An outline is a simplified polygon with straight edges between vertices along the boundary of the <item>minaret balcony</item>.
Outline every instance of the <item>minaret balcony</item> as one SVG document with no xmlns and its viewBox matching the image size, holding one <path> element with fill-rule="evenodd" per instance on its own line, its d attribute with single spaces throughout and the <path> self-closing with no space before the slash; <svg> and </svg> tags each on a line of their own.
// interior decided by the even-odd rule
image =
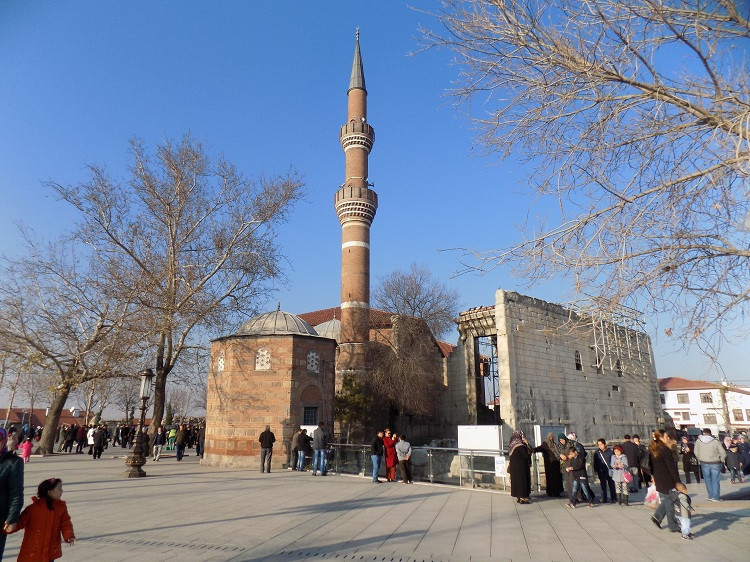
<svg viewBox="0 0 750 562">
<path fill-rule="evenodd" d="M 369 154 L 374 143 L 374 130 L 370 125 L 365 122 L 359 121 L 351 121 L 340 128 L 340 142 L 345 152 L 349 149 L 354 147 L 365 148 Z"/>
<path fill-rule="evenodd" d="M 376 212 L 378 204 L 378 198 L 376 192 L 365 187 L 344 186 L 338 190 L 335 196 L 335 206 L 337 214 L 341 223 L 351 220 L 360 220 L 371 224 Z"/>
</svg>

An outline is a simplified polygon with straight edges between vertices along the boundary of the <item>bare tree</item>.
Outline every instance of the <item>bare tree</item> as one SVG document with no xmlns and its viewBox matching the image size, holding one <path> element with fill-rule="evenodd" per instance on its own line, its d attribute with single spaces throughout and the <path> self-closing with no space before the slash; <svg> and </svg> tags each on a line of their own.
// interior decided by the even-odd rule
<svg viewBox="0 0 750 562">
<path fill-rule="evenodd" d="M 120 378 L 113 381 L 112 402 L 124 414 L 123 419 L 127 421 L 130 420 L 131 412 L 134 412 L 135 407 L 140 405 L 138 396 L 140 383 L 135 375 Z"/>
<path fill-rule="evenodd" d="M 188 387 L 174 385 L 170 387 L 168 394 L 168 401 L 172 406 L 174 418 L 178 418 L 182 421 L 190 415 L 193 404 L 193 391 Z"/>
<path fill-rule="evenodd" d="M 202 146 L 188 134 L 177 144 L 167 141 L 156 149 L 156 158 L 150 157 L 140 140 L 131 140 L 132 165 L 128 182 L 123 183 L 112 178 L 100 166 L 89 166 L 91 179 L 74 187 L 48 183 L 58 194 L 83 214 L 78 238 L 92 247 L 107 275 L 101 279 L 102 289 L 114 297 L 121 292 L 137 291 L 140 316 L 130 326 L 148 347 L 147 353 L 156 374 L 152 431 L 163 419 L 167 378 L 186 351 L 197 345 L 196 327 L 204 330 L 238 312 L 252 312 L 272 287 L 271 283 L 280 276 L 280 258 L 275 241 L 275 227 L 286 218 L 293 202 L 301 196 L 302 183 L 296 174 L 254 181 L 247 180 L 226 159 L 208 157 Z"/>
<path fill-rule="evenodd" d="M 440 337 L 455 327 L 454 320 L 458 311 L 459 296 L 457 291 L 450 289 L 444 284 L 434 278 L 426 266 L 412 264 L 408 272 L 395 271 L 383 277 L 373 291 L 372 295 L 373 301 L 377 307 L 394 313 L 423 319 L 431 330 L 435 337 Z"/>
<path fill-rule="evenodd" d="M 589 292 L 604 307 L 626 305 L 671 315 L 673 325 L 665 331 L 705 347 L 722 340 L 722 325 L 749 312 L 750 272 L 750 196 L 747 191 L 750 168 L 750 84 L 747 55 L 750 36 L 750 4 L 725 0 L 493 0 L 444 0 L 442 10 L 436 15 L 443 29 L 422 31 L 425 47 L 447 47 L 454 52 L 462 73 L 454 93 L 458 104 L 466 103 L 479 130 L 478 143 L 489 154 L 520 156 L 532 171 L 527 181 L 538 199 L 555 205 L 538 205 L 522 227 L 523 241 L 513 246 L 479 253 L 466 251 L 468 268 L 485 270 L 508 264 L 532 283 L 559 275 L 570 276 L 578 293 Z"/>
<path fill-rule="evenodd" d="M 386 407 L 387 423 L 392 426 L 404 427 L 403 418 L 408 415 L 426 418 L 434 413 L 437 393 L 441 388 L 442 379 L 441 356 L 437 343 L 424 320 L 402 315 L 393 315 L 391 329 L 379 331 L 378 337 L 369 343 L 367 348 L 368 360 L 371 370 L 366 386 L 367 393 L 376 398 L 375 403 Z"/>
<path fill-rule="evenodd" d="M 63 241 L 39 248 L 27 238 L 26 256 L 15 260 L 2 260 L 4 282 L 0 287 L 0 344 L 5 352 L 16 355 L 20 361 L 54 377 L 54 385 L 50 390 L 54 397 L 39 446 L 42 452 L 52 452 L 60 415 L 71 390 L 80 384 L 98 378 L 112 375 L 123 363 L 130 346 L 126 333 L 120 329 L 128 315 L 129 305 L 113 302 L 102 296 L 91 281 L 93 276 L 87 260 L 80 258 L 73 250 L 71 244 Z"/>
<path fill-rule="evenodd" d="M 30 420 L 34 409 L 40 402 L 47 401 L 51 394 L 51 389 L 55 387 L 56 383 L 54 375 L 40 368 L 40 364 L 32 363 L 25 365 L 21 372 L 21 376 L 18 381 L 18 390 L 24 398 L 28 400 L 30 415 Z"/>
</svg>

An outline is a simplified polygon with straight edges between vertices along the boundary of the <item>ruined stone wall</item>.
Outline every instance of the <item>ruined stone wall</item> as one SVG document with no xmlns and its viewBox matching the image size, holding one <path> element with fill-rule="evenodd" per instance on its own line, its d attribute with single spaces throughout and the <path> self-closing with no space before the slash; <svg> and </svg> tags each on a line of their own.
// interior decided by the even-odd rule
<svg viewBox="0 0 750 562">
<path fill-rule="evenodd" d="M 576 317 L 571 321 L 570 312 L 561 306 L 511 292 L 497 290 L 495 312 L 498 340 L 498 363 L 500 383 L 501 414 L 508 426 L 505 433 L 517 426 L 530 434 L 533 425 L 563 425 L 576 432 L 581 441 L 592 442 L 601 437 L 621 439 L 624 433 L 647 435 L 659 424 L 660 408 L 658 387 L 650 341 L 647 335 L 620 327 L 617 332 L 619 345 L 614 345 L 616 324 L 605 324 L 611 341 L 606 354 L 600 354 L 601 369 L 597 369 L 597 360 L 591 323 Z M 580 371 L 576 367 L 576 350 L 581 354 Z M 638 341 L 641 349 L 639 357 L 636 347 Z M 630 342 L 630 352 L 626 345 L 628 337 Z"/>
</svg>

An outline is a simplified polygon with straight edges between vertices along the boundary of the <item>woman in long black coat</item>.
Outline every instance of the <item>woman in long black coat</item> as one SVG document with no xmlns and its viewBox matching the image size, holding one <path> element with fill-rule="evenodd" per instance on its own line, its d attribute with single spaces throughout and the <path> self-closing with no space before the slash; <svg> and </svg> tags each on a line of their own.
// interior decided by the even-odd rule
<svg viewBox="0 0 750 562">
<path fill-rule="evenodd" d="M 518 503 L 528 504 L 531 490 L 531 473 L 530 471 L 532 450 L 525 437 L 522 431 L 516 430 L 513 434 L 509 446 L 509 470 L 511 481 L 511 496 L 516 498 Z"/>
<path fill-rule="evenodd" d="M 21 458 L 6 449 L 7 436 L 6 431 L 0 427 L 0 527 L 7 532 L 13 532 L 16 528 L 23 503 L 23 482 L 24 466 Z M 0 531 L 0 559 L 2 559 L 7 535 Z"/>
<path fill-rule="evenodd" d="M 564 492 L 561 470 L 561 465 L 557 447 L 555 441 L 555 437 L 553 433 L 548 433 L 543 443 L 538 447 L 534 448 L 534 452 L 541 452 L 543 457 L 544 467 L 546 482 L 546 492 L 549 497 L 558 497 Z"/>
</svg>

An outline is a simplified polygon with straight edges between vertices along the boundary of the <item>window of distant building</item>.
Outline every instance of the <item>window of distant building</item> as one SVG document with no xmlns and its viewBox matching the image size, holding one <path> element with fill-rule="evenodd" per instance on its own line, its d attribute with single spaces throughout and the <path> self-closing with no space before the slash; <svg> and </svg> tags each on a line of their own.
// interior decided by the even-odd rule
<svg viewBox="0 0 750 562">
<path fill-rule="evenodd" d="M 618 359 L 615 364 L 615 368 L 618 377 L 623 377 L 623 372 L 621 364 L 621 361 Z"/>
<path fill-rule="evenodd" d="M 716 424 L 717 422 L 717 418 L 716 414 L 704 414 L 703 416 L 705 425 L 706 424 Z"/>
<path fill-rule="evenodd" d="M 265 371 L 270 370 L 271 364 L 271 358 L 270 351 L 265 348 L 261 348 L 256 352 L 255 359 L 255 370 L 260 371 Z"/>
<path fill-rule="evenodd" d="M 691 416 L 690 412 L 682 412 L 682 417 L 683 421 L 690 421 L 691 417 Z"/>
<path fill-rule="evenodd" d="M 660 401 L 663 406 L 666 402 L 665 396 L 664 394 L 660 394 Z"/>
<path fill-rule="evenodd" d="M 314 351 L 309 351 L 307 355 L 307 361 L 306 366 L 308 372 L 319 373 L 319 369 L 320 361 L 318 353 Z"/>
<path fill-rule="evenodd" d="M 745 412 L 746 417 L 749 422 L 750 420 L 750 409 L 746 409 Z"/>
<path fill-rule="evenodd" d="M 217 371 L 220 372 L 224 371 L 225 365 L 225 355 L 223 351 L 222 351 L 217 358 L 216 367 Z"/>
<path fill-rule="evenodd" d="M 304 407 L 303 414 L 303 425 L 309 426 L 318 424 L 318 407 Z"/>
<path fill-rule="evenodd" d="M 744 419 L 742 409 L 733 409 L 733 416 L 736 422 L 737 421 L 744 421 Z"/>
<path fill-rule="evenodd" d="M 701 403 L 713 403 L 713 400 L 712 395 L 709 391 L 708 393 L 700 393 L 700 397 Z"/>
<path fill-rule="evenodd" d="M 580 352 L 577 350 L 575 350 L 574 357 L 575 363 L 575 367 L 577 371 L 582 371 L 583 369 L 582 363 L 581 356 Z"/>
<path fill-rule="evenodd" d="M 680 404 L 689 404 L 689 397 L 688 393 L 678 393 L 677 396 L 677 403 Z"/>
</svg>

